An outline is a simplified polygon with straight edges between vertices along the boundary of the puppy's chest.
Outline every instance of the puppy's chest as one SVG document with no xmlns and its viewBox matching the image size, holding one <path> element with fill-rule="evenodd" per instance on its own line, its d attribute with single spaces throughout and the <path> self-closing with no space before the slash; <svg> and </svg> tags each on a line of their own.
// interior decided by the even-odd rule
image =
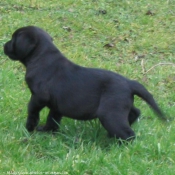
<svg viewBox="0 0 175 175">
<path fill-rule="evenodd" d="M 30 90 L 33 95 L 35 95 L 42 100 L 47 101 L 49 100 L 49 95 L 47 85 L 44 81 L 45 80 L 41 81 L 30 78 L 27 78 L 26 81 Z"/>
</svg>

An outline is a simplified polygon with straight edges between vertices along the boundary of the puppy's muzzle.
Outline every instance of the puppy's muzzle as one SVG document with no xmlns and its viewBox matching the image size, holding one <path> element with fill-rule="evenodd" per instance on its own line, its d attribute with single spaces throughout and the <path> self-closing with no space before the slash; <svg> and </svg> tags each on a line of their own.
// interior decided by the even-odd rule
<svg viewBox="0 0 175 175">
<path fill-rule="evenodd" d="M 12 41 L 11 40 L 7 42 L 6 42 L 3 47 L 4 47 L 4 54 L 6 54 L 9 58 L 13 60 L 17 60 L 16 55 L 14 50 Z"/>
</svg>

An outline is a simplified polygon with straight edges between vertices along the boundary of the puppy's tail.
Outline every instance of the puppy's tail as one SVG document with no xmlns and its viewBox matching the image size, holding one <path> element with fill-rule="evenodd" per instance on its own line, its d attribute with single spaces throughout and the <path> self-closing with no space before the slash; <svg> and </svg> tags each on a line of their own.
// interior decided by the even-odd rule
<svg viewBox="0 0 175 175">
<path fill-rule="evenodd" d="M 130 84 L 131 88 L 133 92 L 133 95 L 137 95 L 138 96 L 148 103 L 149 105 L 154 111 L 158 116 L 161 119 L 165 121 L 168 121 L 167 117 L 166 117 L 158 106 L 152 95 L 152 93 L 151 95 L 148 91 L 143 85 L 136 81 L 132 80 L 131 79 Z"/>
</svg>

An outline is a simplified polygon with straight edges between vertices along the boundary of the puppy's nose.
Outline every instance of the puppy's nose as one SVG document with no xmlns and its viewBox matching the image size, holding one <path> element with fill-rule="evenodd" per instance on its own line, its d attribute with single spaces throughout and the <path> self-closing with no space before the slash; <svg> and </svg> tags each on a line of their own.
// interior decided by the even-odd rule
<svg viewBox="0 0 175 175">
<path fill-rule="evenodd" d="M 3 44 L 3 48 L 5 49 L 6 45 L 6 44 L 7 43 Z"/>
</svg>

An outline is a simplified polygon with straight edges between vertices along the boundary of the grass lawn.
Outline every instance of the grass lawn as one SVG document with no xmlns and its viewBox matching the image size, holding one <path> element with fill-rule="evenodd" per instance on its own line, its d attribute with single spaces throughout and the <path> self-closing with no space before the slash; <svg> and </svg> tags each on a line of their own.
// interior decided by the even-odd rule
<svg viewBox="0 0 175 175">
<path fill-rule="evenodd" d="M 106 132 L 97 119 L 90 122 L 75 121 L 65 118 L 62 121 L 59 133 L 55 135 L 48 133 L 41 133 L 35 132 L 31 134 L 26 131 L 25 126 L 27 111 L 27 104 L 30 97 L 30 93 L 24 80 L 25 69 L 20 63 L 11 61 L 3 54 L 3 44 L 11 38 L 11 34 L 19 27 L 30 25 L 35 25 L 44 29 L 54 38 L 54 42 L 61 51 L 72 61 L 83 66 L 108 69 L 140 82 L 145 85 L 154 96 L 163 110 L 168 116 L 173 118 L 175 113 L 175 0 L 125 0 L 121 1 L 113 0 L 58 0 L 47 1 L 41 0 L 7 0 L 0 2 L 0 43 L 1 47 L 0 54 L 0 174 L 50 174 L 89 175 L 174 175 L 175 171 L 175 121 L 173 120 L 167 124 L 162 123 L 142 100 L 135 98 L 135 105 L 141 109 L 142 113 L 140 119 L 132 127 L 136 133 L 137 137 L 133 143 L 119 146 L 116 140 L 108 138 Z M 48 110 L 44 109 L 41 113 L 41 123 L 45 122 Z"/>
</svg>

